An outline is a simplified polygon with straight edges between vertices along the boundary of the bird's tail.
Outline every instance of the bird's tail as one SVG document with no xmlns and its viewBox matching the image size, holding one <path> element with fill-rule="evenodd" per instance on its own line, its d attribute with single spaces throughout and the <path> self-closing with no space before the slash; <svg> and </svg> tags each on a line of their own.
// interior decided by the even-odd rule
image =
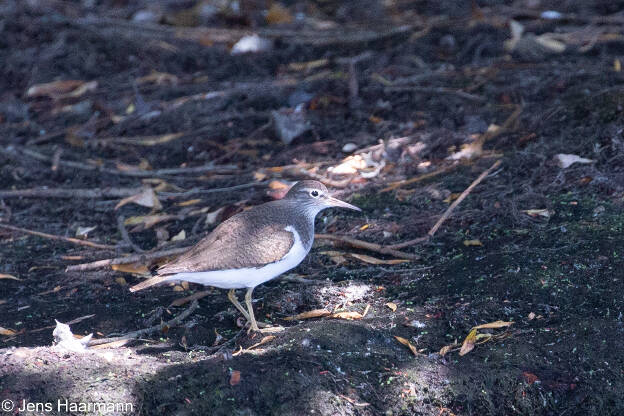
<svg viewBox="0 0 624 416">
<path fill-rule="evenodd" d="M 158 284 L 170 280 L 172 276 L 170 275 L 159 275 L 152 277 L 138 284 L 133 286 L 129 289 L 131 292 L 135 292 L 144 289 Z"/>
</svg>

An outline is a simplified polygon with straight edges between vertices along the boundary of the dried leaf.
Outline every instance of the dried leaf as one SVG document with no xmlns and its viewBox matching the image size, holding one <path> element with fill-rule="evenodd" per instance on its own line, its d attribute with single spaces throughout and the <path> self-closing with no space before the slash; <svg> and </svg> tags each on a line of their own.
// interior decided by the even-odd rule
<svg viewBox="0 0 624 416">
<path fill-rule="evenodd" d="M 14 276 L 13 275 L 0 273 L 0 279 L 8 279 L 20 281 L 22 280 Z"/>
<path fill-rule="evenodd" d="M 460 350 L 459 355 L 462 356 L 468 353 L 474 349 L 474 347 L 476 339 L 477 332 L 477 328 L 473 328 L 465 339 Z"/>
<path fill-rule="evenodd" d="M 122 286 L 126 286 L 127 284 L 127 282 L 125 278 L 123 277 L 117 277 L 115 280 L 118 284 Z"/>
<path fill-rule="evenodd" d="M 288 9 L 275 1 L 271 6 L 267 12 L 266 19 L 267 24 L 271 25 L 292 23 L 293 17 L 290 13 Z"/>
<path fill-rule="evenodd" d="M 450 344 L 452 345 L 447 345 L 441 348 L 439 352 L 439 353 L 442 357 L 449 353 L 449 352 L 458 345 L 455 344 Z"/>
<path fill-rule="evenodd" d="M 17 332 L 13 330 L 1 327 L 0 328 L 0 335 L 8 336 L 12 336 L 17 334 Z"/>
<path fill-rule="evenodd" d="M 411 344 L 412 343 L 408 340 L 404 338 L 397 336 L 395 336 L 395 339 L 402 344 L 408 347 L 413 354 L 413 355 L 418 356 L 419 354 L 415 346 Z"/>
<path fill-rule="evenodd" d="M 575 163 L 579 163 L 586 164 L 595 162 L 595 160 L 583 158 L 573 154 L 558 154 L 553 157 L 555 161 L 561 168 L 565 169 Z"/>
<path fill-rule="evenodd" d="M 96 89 L 98 84 L 97 81 L 86 82 L 79 80 L 65 80 L 61 81 L 56 81 L 48 83 L 34 85 L 28 89 L 26 95 L 29 97 L 33 97 L 48 96 L 54 99 L 60 99 L 68 97 L 78 97 L 89 91 L 92 91 Z"/>
<path fill-rule="evenodd" d="M 176 292 L 182 292 L 186 290 L 180 285 L 176 285 L 173 287 L 173 291 Z"/>
<path fill-rule="evenodd" d="M 263 181 L 265 178 L 266 180 L 267 175 L 266 173 L 259 171 L 255 171 L 253 174 L 254 180 L 259 181 Z"/>
<path fill-rule="evenodd" d="M 349 256 L 353 257 L 366 263 L 377 265 L 390 265 L 399 264 L 407 262 L 410 262 L 410 260 L 404 259 L 395 259 L 385 260 L 366 255 L 362 254 L 353 253 L 349 253 Z"/>
<path fill-rule="evenodd" d="M 184 207 L 192 205 L 194 205 L 201 202 L 203 200 L 199 199 L 191 199 L 193 200 L 189 200 L 181 202 L 176 204 L 177 206 Z"/>
<path fill-rule="evenodd" d="M 550 218 L 551 216 L 554 212 L 551 211 L 547 209 L 530 209 L 521 211 L 532 217 L 536 217 L 541 216 L 541 217 Z"/>
<path fill-rule="evenodd" d="M 363 315 L 358 312 L 351 312 L 346 311 L 342 312 L 333 313 L 328 317 L 336 319 L 354 320 L 358 320 L 363 318 Z"/>
<path fill-rule="evenodd" d="M 146 146 L 153 146 L 170 142 L 184 136 L 187 133 L 183 132 L 179 132 L 177 133 L 171 133 L 162 135 L 146 136 L 128 137 L 124 137 L 104 138 L 101 140 L 107 140 L 112 141 L 116 143 L 120 143 L 124 144 Z"/>
<path fill-rule="evenodd" d="M 463 243 L 466 246 L 483 246 L 483 244 L 480 240 L 476 239 L 472 240 L 464 240 Z"/>
<path fill-rule="evenodd" d="M 528 315 L 528 319 L 531 320 L 535 319 L 536 315 L 534 312 L 530 312 Z"/>
<path fill-rule="evenodd" d="M 531 385 L 540 379 L 534 374 L 526 371 L 524 373 L 523 371 L 523 376 L 526 381 L 529 385 Z"/>
<path fill-rule="evenodd" d="M 350 156 L 343 160 L 342 164 L 328 168 L 327 170 L 329 173 L 346 175 L 350 174 L 354 174 L 358 172 L 358 171 L 367 167 L 367 164 L 362 155 L 353 155 L 355 156 Z"/>
<path fill-rule="evenodd" d="M 161 210 L 162 206 L 155 192 L 152 188 L 144 188 L 142 191 L 132 196 L 123 199 L 115 206 L 115 210 L 116 210 L 129 203 L 133 203 L 150 208 L 157 210 Z"/>
<path fill-rule="evenodd" d="M 269 188 L 275 190 L 279 190 L 284 189 L 288 190 L 293 185 L 283 181 L 277 180 L 272 180 L 268 185 Z"/>
<path fill-rule="evenodd" d="M 140 275 L 148 274 L 149 272 L 147 265 L 140 263 L 132 263 L 128 264 L 119 264 L 111 265 L 111 268 L 115 271 Z"/>
<path fill-rule="evenodd" d="M 173 216 L 169 215 L 148 215 L 144 216 L 135 216 L 127 218 L 124 222 L 124 225 L 136 225 L 143 224 L 144 228 L 148 229 L 157 224 L 164 221 L 174 218 Z"/>
<path fill-rule="evenodd" d="M 90 232 L 97 228 L 97 226 L 86 227 L 82 227 L 81 226 L 77 227 L 75 235 L 77 236 L 75 237 L 87 238 L 89 232 Z"/>
<path fill-rule="evenodd" d="M 392 302 L 389 302 L 384 305 L 386 306 L 394 312 L 395 310 L 396 312 L 397 306 L 396 304 Z"/>
<path fill-rule="evenodd" d="M 313 310 L 306 312 L 304 312 L 294 316 L 284 318 L 284 320 L 290 321 L 291 320 L 299 320 L 315 318 L 328 316 L 333 314 L 331 312 L 324 309 L 315 309 L 317 310 Z"/>
<path fill-rule="evenodd" d="M 178 82 L 178 77 L 174 75 L 167 73 L 160 72 L 153 70 L 151 73 L 145 76 L 138 78 L 137 81 L 139 84 L 150 83 L 154 83 L 158 85 L 168 84 L 172 85 L 176 85 Z"/>
<path fill-rule="evenodd" d="M 478 141 L 463 146 L 461 150 L 447 157 L 447 159 L 452 160 L 469 159 L 473 159 L 478 157 L 483 154 L 483 141 L 477 140 Z"/>
<path fill-rule="evenodd" d="M 326 255 L 330 257 L 330 258 L 335 264 L 339 265 L 345 263 L 347 260 L 344 256 L 346 253 L 338 251 L 334 251 L 330 250 L 331 251 L 326 251 L 320 252 L 320 254 Z"/>
<path fill-rule="evenodd" d="M 499 320 L 497 321 L 480 325 L 473 327 L 473 330 L 484 329 L 493 329 L 505 327 L 508 327 L 514 324 L 514 322 L 508 322 Z"/>
<path fill-rule="evenodd" d="M 180 232 L 173 237 L 172 236 L 171 241 L 181 241 L 186 239 L 186 235 L 185 230 L 181 230 Z"/>
<path fill-rule="evenodd" d="M 238 370 L 233 370 L 231 374 L 230 380 L 229 383 L 232 386 L 234 386 L 240 383 L 241 376 L 241 372 Z"/>
<path fill-rule="evenodd" d="M 216 223 L 219 215 L 223 210 L 226 207 L 222 207 L 220 208 L 207 214 L 206 215 L 205 225 L 211 225 Z"/>
<path fill-rule="evenodd" d="M 247 350 L 250 350 L 267 343 L 275 339 L 276 337 L 272 335 L 270 335 L 263 337 L 259 342 L 247 348 Z"/>
</svg>

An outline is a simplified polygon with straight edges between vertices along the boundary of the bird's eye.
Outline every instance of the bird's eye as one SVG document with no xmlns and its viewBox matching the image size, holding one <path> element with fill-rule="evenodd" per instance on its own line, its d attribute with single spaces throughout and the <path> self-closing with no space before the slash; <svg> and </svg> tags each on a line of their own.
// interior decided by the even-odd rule
<svg viewBox="0 0 624 416">
<path fill-rule="evenodd" d="M 315 198 L 319 196 L 319 192 L 316 190 L 314 190 L 310 192 L 310 195 Z"/>
</svg>

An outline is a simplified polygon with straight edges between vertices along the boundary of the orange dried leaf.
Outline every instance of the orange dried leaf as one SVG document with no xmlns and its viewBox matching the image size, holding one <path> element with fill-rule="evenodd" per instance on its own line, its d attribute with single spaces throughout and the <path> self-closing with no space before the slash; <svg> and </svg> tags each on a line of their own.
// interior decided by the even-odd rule
<svg viewBox="0 0 624 416">
<path fill-rule="evenodd" d="M 8 279 L 20 281 L 21 279 L 18 278 L 12 275 L 0 273 L 0 279 Z"/>
<path fill-rule="evenodd" d="M 351 312 L 345 311 L 343 312 L 339 312 L 331 314 L 330 318 L 338 319 L 353 320 L 363 319 L 363 315 L 358 312 Z"/>
<path fill-rule="evenodd" d="M 246 349 L 249 350 L 250 350 L 267 343 L 275 339 L 276 337 L 272 335 L 271 335 L 263 337 L 258 343 L 256 343 Z"/>
<path fill-rule="evenodd" d="M 284 182 L 277 180 L 272 180 L 268 185 L 270 189 L 276 190 L 285 189 L 289 189 L 290 187 L 290 185 Z"/>
<path fill-rule="evenodd" d="M 524 373 L 523 371 L 523 376 L 526 381 L 529 385 L 531 385 L 540 379 L 534 374 L 526 371 Z"/>
<path fill-rule="evenodd" d="M 473 330 L 484 329 L 495 329 L 504 327 L 508 327 L 514 324 L 514 322 L 507 322 L 498 320 L 498 321 L 493 322 L 473 327 Z"/>
<path fill-rule="evenodd" d="M 386 306 L 394 312 L 395 310 L 396 312 L 397 306 L 396 304 L 392 302 L 389 302 L 384 305 Z"/>
<path fill-rule="evenodd" d="M 406 259 L 394 259 L 386 260 L 362 254 L 350 253 L 350 256 L 366 263 L 377 265 L 391 265 L 405 263 L 411 261 Z"/>
<path fill-rule="evenodd" d="M 111 265 L 111 268 L 116 271 L 141 275 L 146 274 L 149 272 L 147 265 L 140 263 L 132 263 L 128 264 L 121 264 Z"/>
<path fill-rule="evenodd" d="M 199 199 L 193 199 L 185 201 L 175 204 L 182 207 L 193 205 L 194 205 L 201 202 L 203 200 Z"/>
<path fill-rule="evenodd" d="M 0 328 L 0 335 L 8 336 L 12 336 L 17 334 L 17 332 L 13 330 L 1 327 Z"/>
<path fill-rule="evenodd" d="M 288 321 L 293 320 L 299 320 L 315 318 L 328 316 L 331 315 L 331 312 L 326 310 L 327 309 L 317 309 L 306 312 L 304 312 L 294 316 L 283 318 Z"/>
<path fill-rule="evenodd" d="M 468 353 L 474 349 L 476 338 L 477 332 L 477 328 L 473 328 L 465 339 L 460 350 L 459 355 L 462 356 Z"/>
<path fill-rule="evenodd" d="M 415 346 L 411 344 L 412 343 L 408 340 L 404 338 L 397 336 L 395 336 L 395 339 L 400 343 L 408 347 L 412 353 L 416 356 L 419 355 L 419 354 Z"/>
<path fill-rule="evenodd" d="M 231 374 L 230 380 L 229 382 L 231 386 L 234 386 L 240 383 L 241 376 L 241 372 L 238 370 L 233 370 Z"/>
<path fill-rule="evenodd" d="M 287 8 L 276 2 L 274 2 L 269 9 L 266 16 L 266 20 L 267 24 L 271 25 L 282 24 L 287 24 L 293 22 L 293 17 Z"/>
<path fill-rule="evenodd" d="M 444 356 L 452 350 L 457 345 L 446 345 L 440 349 L 439 353 L 442 357 Z"/>
</svg>

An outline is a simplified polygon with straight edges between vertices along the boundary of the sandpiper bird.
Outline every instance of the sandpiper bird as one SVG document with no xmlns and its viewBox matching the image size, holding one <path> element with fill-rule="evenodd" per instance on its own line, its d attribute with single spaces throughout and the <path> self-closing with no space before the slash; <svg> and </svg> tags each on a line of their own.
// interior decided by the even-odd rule
<svg viewBox="0 0 624 416">
<path fill-rule="evenodd" d="M 220 288 L 229 289 L 228 298 L 251 325 L 250 330 L 259 331 L 252 307 L 252 294 L 255 287 L 297 266 L 306 256 L 312 247 L 314 236 L 314 223 L 316 215 L 322 210 L 332 207 L 342 207 L 360 211 L 359 208 L 330 196 L 326 187 L 321 182 L 307 180 L 298 182 L 291 188 L 283 199 L 266 203 L 237 214 L 222 223 L 211 233 L 188 251 L 174 261 L 159 268 L 156 276 L 134 286 L 130 290 L 134 292 L 164 282 L 181 280 Z M 247 312 L 236 298 L 235 289 L 246 288 L 245 302 L 247 307 Z"/>
</svg>

